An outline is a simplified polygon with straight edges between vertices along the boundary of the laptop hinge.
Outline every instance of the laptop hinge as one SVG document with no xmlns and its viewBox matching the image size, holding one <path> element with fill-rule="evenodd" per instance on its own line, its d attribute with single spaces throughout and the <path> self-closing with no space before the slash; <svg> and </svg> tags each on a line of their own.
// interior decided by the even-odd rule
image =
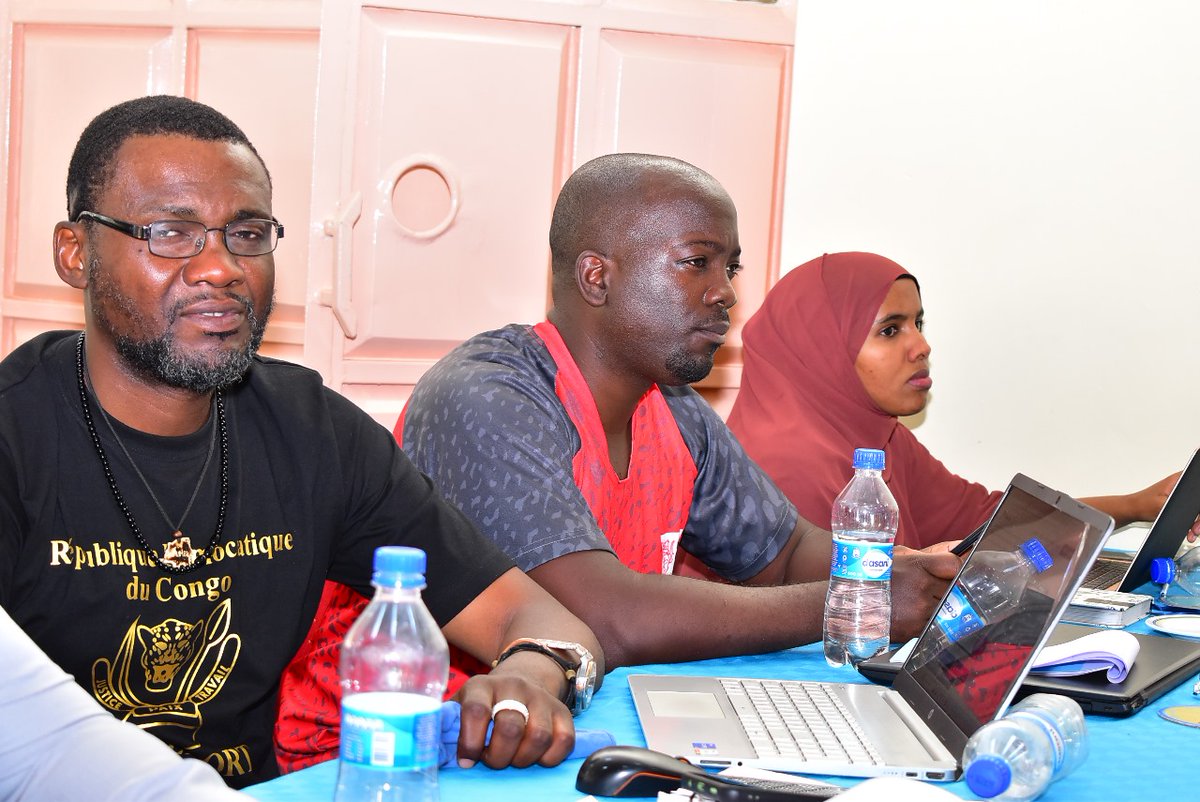
<svg viewBox="0 0 1200 802">
<path fill-rule="evenodd" d="M 957 764 L 958 758 L 950 753 L 946 747 L 936 736 L 930 728 L 916 713 L 898 692 L 890 690 L 882 694 L 883 698 L 900 718 L 933 759 L 941 761 L 948 760 Z"/>
</svg>

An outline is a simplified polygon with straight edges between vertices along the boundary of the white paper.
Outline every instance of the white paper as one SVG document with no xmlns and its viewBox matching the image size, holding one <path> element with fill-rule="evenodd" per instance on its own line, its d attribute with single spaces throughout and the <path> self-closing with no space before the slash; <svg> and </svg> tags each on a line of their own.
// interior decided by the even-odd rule
<svg viewBox="0 0 1200 802">
<path fill-rule="evenodd" d="M 907 660 L 917 641 L 917 638 L 912 638 L 901 647 L 895 651 L 889 659 L 889 662 L 898 663 L 902 663 Z"/>
<path fill-rule="evenodd" d="M 1133 664 L 1140 649 L 1140 643 L 1131 633 L 1121 630 L 1099 630 L 1095 632 L 1061 644 L 1044 646 L 1030 669 L 1045 676 L 1074 676 L 1103 670 L 1107 672 L 1108 682 L 1118 683 L 1124 680 Z M 904 662 L 917 640 L 912 639 L 894 653 L 889 662 Z"/>
<path fill-rule="evenodd" d="M 682 534 L 682 530 L 667 533 L 660 534 L 661 554 L 661 573 L 665 575 L 672 574 L 676 560 L 678 545 Z"/>
<path fill-rule="evenodd" d="M 1140 650 L 1140 643 L 1134 635 L 1122 630 L 1101 630 L 1064 643 L 1044 646 L 1034 662 L 1031 670 L 1047 676 L 1073 676 L 1104 670 L 1109 682 L 1118 683 L 1125 679 Z"/>
</svg>

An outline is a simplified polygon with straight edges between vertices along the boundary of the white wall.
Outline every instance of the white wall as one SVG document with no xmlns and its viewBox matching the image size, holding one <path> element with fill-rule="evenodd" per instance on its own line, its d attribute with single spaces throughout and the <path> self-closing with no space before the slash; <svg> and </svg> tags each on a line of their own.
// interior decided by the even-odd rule
<svg viewBox="0 0 1200 802">
<path fill-rule="evenodd" d="M 979 0 L 799 2 L 783 248 L 784 270 L 827 251 L 869 249 L 909 267 L 922 283 L 935 385 L 923 420 L 914 421 L 917 436 L 954 471 L 1001 488 L 1016 470 L 1078 496 L 1135 490 L 1181 467 L 1200 442 L 1200 367 L 1197 357 L 1200 287 L 1200 4 L 1190 2 Z"/>
</svg>

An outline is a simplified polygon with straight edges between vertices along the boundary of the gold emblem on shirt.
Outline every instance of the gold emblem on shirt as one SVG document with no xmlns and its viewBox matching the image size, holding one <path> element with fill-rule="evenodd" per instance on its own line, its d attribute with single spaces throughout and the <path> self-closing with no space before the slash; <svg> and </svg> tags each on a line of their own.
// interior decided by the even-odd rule
<svg viewBox="0 0 1200 802">
<path fill-rule="evenodd" d="M 159 734 L 170 742 L 181 744 L 184 753 L 199 749 L 198 732 L 203 723 L 202 706 L 219 694 L 235 665 L 240 652 L 241 641 L 238 635 L 230 633 L 231 603 L 226 598 L 206 618 L 191 622 L 168 618 L 152 626 L 142 625 L 140 615 L 128 628 L 114 659 L 100 658 L 92 666 L 93 695 L 106 707 L 119 717 Z M 171 727 L 180 730 L 185 734 L 167 736 L 165 731 Z"/>
</svg>

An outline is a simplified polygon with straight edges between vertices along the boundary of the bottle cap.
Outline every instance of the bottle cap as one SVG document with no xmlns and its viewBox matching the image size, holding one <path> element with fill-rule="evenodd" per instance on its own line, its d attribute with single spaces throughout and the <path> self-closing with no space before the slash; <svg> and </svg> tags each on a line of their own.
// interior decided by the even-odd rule
<svg viewBox="0 0 1200 802">
<path fill-rule="evenodd" d="M 1163 557 L 1153 559 L 1150 566 L 1150 573 L 1151 581 L 1158 584 L 1167 584 L 1173 581 L 1177 575 L 1177 571 L 1175 563 L 1171 558 Z"/>
<path fill-rule="evenodd" d="M 967 767 L 965 773 L 965 779 L 972 792 L 984 798 L 992 798 L 1006 791 L 1011 783 L 1012 772 L 1008 762 L 998 755 L 982 755 L 974 759 Z"/>
<path fill-rule="evenodd" d="M 1036 572 L 1040 573 L 1044 571 L 1053 564 L 1053 560 L 1039 540 L 1035 538 L 1032 538 L 1021 544 L 1020 549 L 1030 560 Z"/>
<path fill-rule="evenodd" d="M 374 556 L 374 572 L 372 580 L 373 584 L 379 585 L 409 587 L 425 587 L 426 554 L 422 549 L 411 547 L 395 546 L 377 547 Z"/>
<path fill-rule="evenodd" d="M 863 469 L 878 470 L 883 471 L 886 461 L 885 452 L 879 449 L 857 448 L 853 454 L 853 469 L 858 470 Z"/>
</svg>

